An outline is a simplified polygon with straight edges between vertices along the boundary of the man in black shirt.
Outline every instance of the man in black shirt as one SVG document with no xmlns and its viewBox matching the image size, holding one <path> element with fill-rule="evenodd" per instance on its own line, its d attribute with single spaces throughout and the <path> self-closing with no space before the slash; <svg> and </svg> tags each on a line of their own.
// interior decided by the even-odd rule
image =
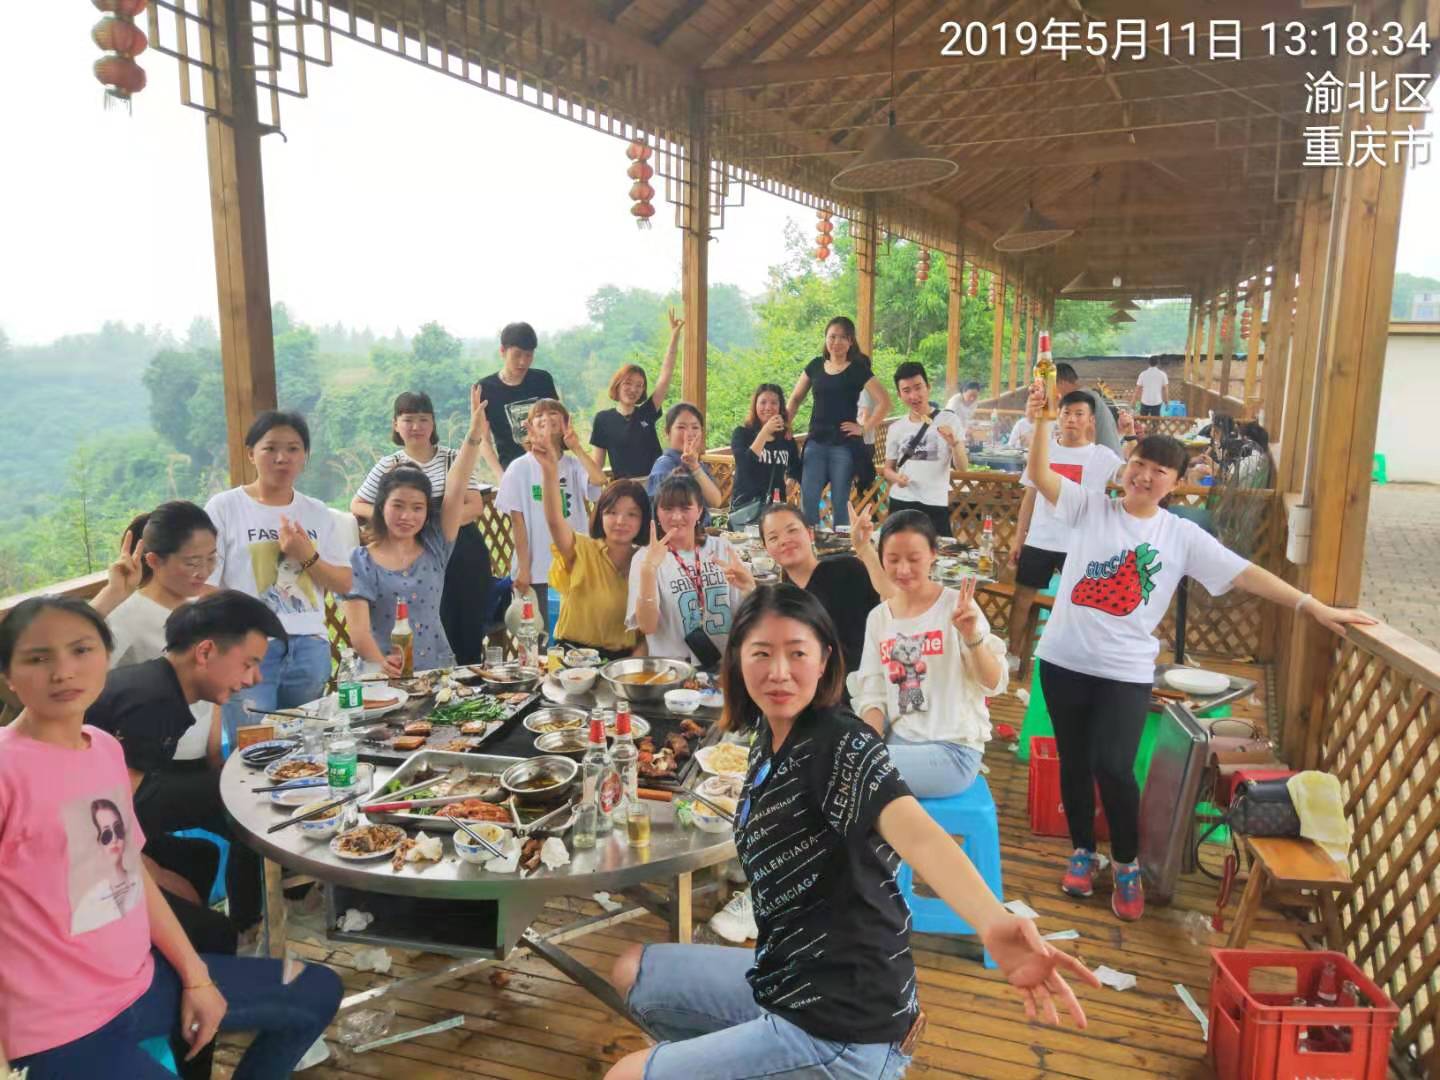
<svg viewBox="0 0 1440 1080">
<path fill-rule="evenodd" d="M 508 324 L 501 332 L 500 355 L 503 363 L 500 370 L 479 380 L 500 464 L 506 468 L 526 451 L 520 442 L 525 436 L 525 419 L 532 404 L 543 398 L 560 399 L 554 381 L 549 372 L 532 368 L 538 341 L 535 331 L 527 322 Z"/>
<path fill-rule="evenodd" d="M 262 602 L 238 591 L 223 590 L 178 607 L 165 621 L 166 654 L 154 660 L 112 670 L 101 695 L 86 713 L 86 722 L 113 734 L 122 745 L 133 786 L 136 816 L 162 866 L 167 851 L 183 857 L 184 847 L 164 835 L 179 829 L 202 828 L 228 838 L 228 828 L 219 794 L 217 724 L 212 730 L 212 761 L 176 762 L 173 757 L 178 740 L 194 719 L 190 706 L 200 701 L 223 705 L 233 693 L 260 682 L 260 667 L 270 638 L 289 639 L 277 616 Z M 232 844 L 227 869 L 227 885 L 232 923 L 243 932 L 258 923 L 260 914 L 259 858 L 242 844 Z M 187 878 L 186 868 L 171 867 Z"/>
</svg>

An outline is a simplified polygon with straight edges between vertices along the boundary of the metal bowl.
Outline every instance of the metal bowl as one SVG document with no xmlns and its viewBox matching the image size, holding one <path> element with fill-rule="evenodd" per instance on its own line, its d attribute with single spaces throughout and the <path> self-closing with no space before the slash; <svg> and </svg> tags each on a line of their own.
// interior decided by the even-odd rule
<svg viewBox="0 0 1440 1080">
<path fill-rule="evenodd" d="M 523 724 L 526 729 L 537 734 L 547 733 L 543 725 L 553 721 L 563 721 L 570 724 L 570 727 L 556 729 L 562 731 L 572 730 L 580 732 L 583 738 L 587 730 L 588 712 L 583 709 L 563 706 L 537 709 L 525 718 Z"/>
<path fill-rule="evenodd" d="M 534 744 L 537 750 L 545 754 L 564 755 L 579 758 L 585 753 L 589 746 L 587 733 L 579 729 L 547 732 L 536 737 Z"/>
<path fill-rule="evenodd" d="M 650 657 L 632 657 L 613 661 L 600 669 L 601 677 L 617 696 L 633 703 L 644 704 L 662 703 L 666 691 L 676 689 L 693 676 L 695 668 L 687 662 L 668 658 Z M 668 672 L 674 676 L 663 681 L 650 683 L 634 683 L 620 680 L 622 676 L 638 674 L 642 672 Z"/>
<path fill-rule="evenodd" d="M 579 764 L 570 758 L 551 755 L 533 758 L 518 763 L 508 768 L 501 776 L 501 783 L 506 791 L 524 800 L 540 802 L 557 800 L 565 795 L 574 783 L 579 771 Z"/>
<path fill-rule="evenodd" d="M 530 691 L 539 683 L 542 674 L 538 668 L 505 668 L 495 671 L 483 668 L 477 669 L 483 682 L 496 693 Z"/>
</svg>

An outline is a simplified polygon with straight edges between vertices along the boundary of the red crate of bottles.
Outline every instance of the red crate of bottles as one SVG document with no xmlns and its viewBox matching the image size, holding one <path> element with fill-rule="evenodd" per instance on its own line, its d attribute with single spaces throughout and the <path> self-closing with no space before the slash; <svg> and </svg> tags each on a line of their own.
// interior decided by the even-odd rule
<svg viewBox="0 0 1440 1080">
<path fill-rule="evenodd" d="M 1053 737 L 1033 736 L 1031 740 L 1028 780 L 1028 804 L 1030 827 L 1035 835 L 1069 837 L 1069 832 L 1060 791 L 1060 766 L 1056 741 Z M 1095 836 L 1097 841 L 1108 839 L 1108 825 L 1103 812 L 1097 787 L 1095 798 Z"/>
<path fill-rule="evenodd" d="M 1385 1080 L 1390 1040 L 1400 1012 L 1377 985 L 1342 953 L 1295 950 L 1248 950 L 1212 949 L 1213 970 L 1209 1001 L 1208 1055 L 1220 1080 Z"/>
</svg>

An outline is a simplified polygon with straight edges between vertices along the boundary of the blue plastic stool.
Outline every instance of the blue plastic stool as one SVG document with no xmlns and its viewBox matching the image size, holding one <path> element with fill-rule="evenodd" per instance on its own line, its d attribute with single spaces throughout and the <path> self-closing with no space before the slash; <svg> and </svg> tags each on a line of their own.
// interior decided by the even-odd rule
<svg viewBox="0 0 1440 1080">
<path fill-rule="evenodd" d="M 996 806 L 983 773 L 963 792 L 952 797 L 921 799 L 920 804 L 948 834 L 962 839 L 961 846 L 998 900 L 1003 898 L 1002 872 Z M 923 933 L 973 935 L 976 931 L 938 897 L 916 895 L 911 867 L 903 863 L 896 879 L 912 914 L 912 930 Z M 993 969 L 996 965 L 987 950 L 984 955 L 984 966 Z"/>
<path fill-rule="evenodd" d="M 225 838 L 204 829 L 195 828 L 176 832 L 176 836 L 205 840 L 215 844 L 219 851 L 219 861 L 217 866 L 216 875 L 211 894 L 206 903 L 212 906 L 226 898 L 226 873 L 230 844 Z"/>
<path fill-rule="evenodd" d="M 153 1038 L 142 1041 L 140 1047 L 161 1066 L 167 1069 L 173 1074 L 178 1075 L 178 1068 L 168 1038 L 161 1035 Z"/>
</svg>

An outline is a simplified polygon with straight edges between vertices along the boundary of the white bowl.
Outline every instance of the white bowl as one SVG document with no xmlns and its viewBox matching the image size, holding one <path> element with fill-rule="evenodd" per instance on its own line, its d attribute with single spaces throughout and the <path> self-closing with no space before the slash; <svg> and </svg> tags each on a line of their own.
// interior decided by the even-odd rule
<svg viewBox="0 0 1440 1080">
<path fill-rule="evenodd" d="M 692 810 L 693 820 L 697 828 L 710 833 L 720 833 L 730 831 L 732 827 L 731 821 L 721 816 L 709 806 L 697 800 L 693 803 Z M 717 797 L 713 801 L 729 809 L 732 819 L 737 810 L 737 800 L 727 797 Z"/>
<path fill-rule="evenodd" d="M 682 688 L 666 691 L 664 695 L 664 700 L 667 708 L 672 712 L 683 715 L 693 714 L 700 706 L 701 696 L 698 690 Z"/>
<path fill-rule="evenodd" d="M 457 854 L 463 861 L 482 866 L 496 856 L 483 848 L 461 829 L 457 828 L 453 835 L 453 842 Z M 503 851 L 508 832 L 495 823 L 468 823 L 474 831 Z"/>
<path fill-rule="evenodd" d="M 598 676 L 598 669 L 593 667 L 577 667 L 562 670 L 557 673 L 556 677 L 562 688 L 567 694 L 580 694 L 589 691 L 593 686 Z"/>
<path fill-rule="evenodd" d="M 324 839 L 332 836 L 337 832 L 344 817 L 345 807 L 337 807 L 333 813 L 327 817 L 298 822 L 294 827 L 307 836 L 314 839 Z M 298 816 L 334 800 L 328 795 L 324 798 L 311 800 L 295 809 L 292 817 Z"/>
</svg>

